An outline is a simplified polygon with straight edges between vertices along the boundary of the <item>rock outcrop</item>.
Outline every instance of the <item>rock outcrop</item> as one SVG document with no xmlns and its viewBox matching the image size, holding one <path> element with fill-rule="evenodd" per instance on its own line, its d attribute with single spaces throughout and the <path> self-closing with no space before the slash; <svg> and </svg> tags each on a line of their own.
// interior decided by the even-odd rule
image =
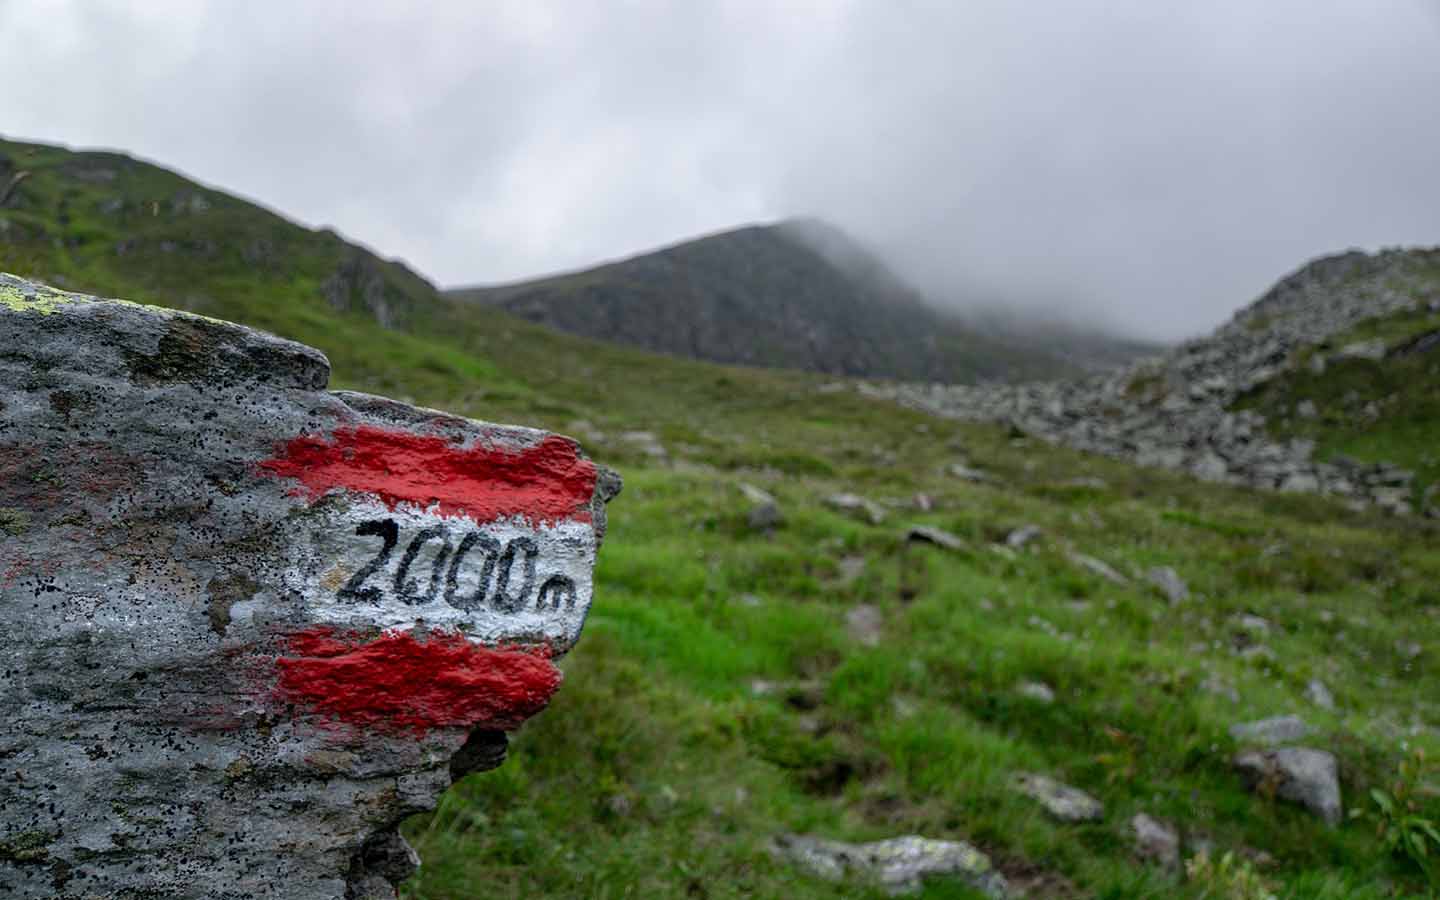
<svg viewBox="0 0 1440 900">
<path fill-rule="evenodd" d="M 210 900 L 390 897 L 416 861 L 394 828 L 406 816 L 430 808 L 453 779 L 503 761 L 507 732 L 544 708 L 562 679 L 554 662 L 575 644 L 592 600 L 592 568 L 619 478 L 588 460 L 572 440 L 532 429 L 485 424 L 372 396 L 326 390 L 329 362 L 313 349 L 228 323 L 135 304 L 74 295 L 0 275 L 0 612 L 0 847 L 24 847 L 24 853 L 0 853 L 0 894 L 8 898 L 135 897 Z"/>
<path fill-rule="evenodd" d="M 862 394 L 887 397 L 930 412 L 967 420 L 1003 423 L 1045 441 L 1133 461 L 1141 465 L 1185 471 L 1205 480 L 1285 491 L 1319 491 L 1408 513 L 1412 474 L 1394 466 L 1365 464 L 1345 459 L 1317 462 L 1309 441 L 1278 442 L 1265 434 L 1265 418 L 1252 410 L 1232 410 L 1237 399 L 1298 365 L 1298 350 L 1319 347 L 1367 319 L 1425 306 L 1440 310 L 1440 291 L 1431 275 L 1440 251 L 1392 251 L 1371 255 L 1355 251 L 1315 261 L 1285 279 L 1211 336 L 1186 342 L 1165 355 L 1080 381 L 1015 385 L 862 385 Z M 1327 359 L 1385 357 L 1385 343 L 1364 342 L 1309 356 L 1306 365 L 1322 371 Z"/>
</svg>

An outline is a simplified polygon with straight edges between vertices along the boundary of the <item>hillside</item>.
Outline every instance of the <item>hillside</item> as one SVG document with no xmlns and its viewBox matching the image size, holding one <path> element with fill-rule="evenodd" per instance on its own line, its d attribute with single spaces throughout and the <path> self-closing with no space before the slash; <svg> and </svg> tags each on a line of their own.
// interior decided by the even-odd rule
<svg viewBox="0 0 1440 900">
<path fill-rule="evenodd" d="M 494 306 L 560 330 L 658 352 L 725 363 L 788 368 L 854 376 L 877 376 L 942 382 L 1015 381 L 1076 375 L 1086 370 L 1086 346 L 1075 342 L 1076 354 L 1059 353 L 1046 339 L 1026 339 L 1023 329 L 983 331 L 935 310 L 872 255 L 837 229 L 813 220 L 793 220 L 774 225 L 746 227 L 689 241 L 591 269 L 499 287 L 451 290 L 456 299 Z M 1128 343 L 1117 341 L 1112 345 L 1127 361 L 1135 356 Z"/>
<path fill-rule="evenodd" d="M 0 207 L 0 268 L 69 286 L 232 317 L 321 347 L 334 364 L 334 386 L 382 392 L 487 420 L 535 425 L 572 434 L 625 477 L 596 574 L 597 600 L 553 706 L 515 735 L 506 766 L 459 782 L 436 814 L 414 819 L 407 828 L 425 863 L 407 896 L 436 900 L 497 896 L 886 897 L 879 887 L 820 879 L 769 849 L 791 831 L 857 842 L 912 834 L 971 842 L 1029 897 L 1263 897 L 1377 900 L 1427 891 L 1424 868 L 1380 839 L 1374 819 L 1329 825 L 1290 801 L 1275 777 L 1250 790 L 1233 759 L 1258 739 L 1231 726 L 1293 713 L 1306 723 L 1299 744 L 1335 754 L 1344 807 L 1379 814 L 1370 790 L 1393 789 L 1413 748 L 1440 755 L 1440 700 L 1434 689 L 1440 649 L 1440 527 L 1308 494 L 1263 493 L 1054 446 L 1001 427 L 945 419 L 834 388 L 832 376 L 707 364 L 573 337 L 473 304 L 454 305 L 390 262 L 154 167 L 118 157 L 1 143 L 10 171 L 32 172 Z M 1061 822 L 1011 785 L 1025 772 L 1046 773 L 1104 802 L 1098 821 Z M 1174 827 L 1190 877 L 1138 856 L 1134 818 L 1141 813 Z M 742 482 L 774 494 L 783 521 L 757 529 Z M 323 287 L 350 261 L 369 285 L 333 301 Z M 959 878 L 936 878 L 922 890 L 925 898 L 977 897 Z M 879 518 L 828 502 L 846 492 L 877 503 Z M 907 538 L 913 525 L 945 530 L 949 547 Z M 1438 800 L 1417 789 L 1415 817 L 1440 820 Z M 0 830 L 0 873 L 19 852 Z M 246 259 L 255 241 L 268 241 L 265 266 Z M 143 266 L 124 242 L 149 241 Z M 379 316 L 365 297 L 381 297 L 394 315 Z M 170 203 L 188 191 L 211 204 Z"/>
<path fill-rule="evenodd" d="M 1440 249 L 1413 249 L 1367 254 L 1355 251 L 1317 259 L 1285 278 L 1212 335 L 1190 341 L 1163 355 L 1086 380 L 1017 386 L 947 387 L 918 384 L 888 392 L 913 406 L 964 419 L 1003 422 L 1045 440 L 1155 466 L 1185 471 L 1205 480 L 1292 491 L 1319 491 L 1401 512 L 1440 510 L 1430 486 L 1440 479 L 1440 301 Z"/>
</svg>

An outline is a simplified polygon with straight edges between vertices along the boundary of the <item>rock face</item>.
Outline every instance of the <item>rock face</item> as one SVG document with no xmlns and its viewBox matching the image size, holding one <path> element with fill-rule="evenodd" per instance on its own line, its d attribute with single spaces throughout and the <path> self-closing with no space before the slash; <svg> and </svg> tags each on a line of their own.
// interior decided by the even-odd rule
<svg viewBox="0 0 1440 900">
<path fill-rule="evenodd" d="M 1010 385 L 863 385 L 862 394 L 889 398 L 926 411 L 960 419 L 1001 423 L 1046 441 L 1136 462 L 1141 465 L 1184 471 L 1204 480 L 1276 490 L 1316 491 L 1370 503 L 1402 513 L 1411 511 L 1408 495 L 1413 474 L 1394 467 L 1341 459 L 1317 463 L 1310 441 L 1279 442 L 1264 434 L 1265 417 L 1251 410 L 1234 411 L 1231 406 L 1246 393 L 1297 366 L 1300 349 L 1318 347 L 1367 319 L 1440 303 L 1430 271 L 1440 258 L 1440 250 L 1394 250 L 1371 255 L 1356 251 L 1316 260 L 1284 279 L 1212 335 L 1184 343 L 1167 354 L 1080 381 Z M 1331 357 L 1379 359 L 1391 352 L 1381 341 L 1340 347 Z M 1318 352 L 1309 357 L 1310 371 L 1323 371 L 1326 357 Z"/>
<path fill-rule="evenodd" d="M 1011 896 L 1008 884 L 984 853 L 964 842 L 937 840 L 916 836 L 907 836 L 865 844 L 852 844 L 801 835 L 782 835 L 774 841 L 773 848 L 776 855 L 794 860 L 817 876 L 838 881 L 849 876 L 874 881 L 893 896 L 919 892 L 928 878 L 940 876 L 957 877 L 985 896 L 998 899 Z"/>
<path fill-rule="evenodd" d="M 524 428 L 488 425 L 367 395 L 325 391 L 329 362 L 315 350 L 231 324 L 128 303 L 71 295 L 0 275 L 0 589 L 0 845 L 30 848 L 0 857 L 0 897 L 293 898 L 387 898 L 415 864 L 394 826 L 405 816 L 428 809 L 453 779 L 503 761 L 507 732 L 544 708 L 562 679 L 554 661 L 576 642 L 592 599 L 592 570 L 618 477 L 590 462 L 568 438 Z"/>
</svg>

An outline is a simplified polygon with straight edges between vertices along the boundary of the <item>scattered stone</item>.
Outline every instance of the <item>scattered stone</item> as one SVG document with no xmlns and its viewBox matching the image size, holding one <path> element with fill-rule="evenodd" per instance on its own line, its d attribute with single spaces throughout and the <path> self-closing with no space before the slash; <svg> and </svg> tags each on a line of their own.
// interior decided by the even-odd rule
<svg viewBox="0 0 1440 900">
<path fill-rule="evenodd" d="M 751 608 L 757 608 L 763 605 L 764 601 L 760 596 L 753 593 L 744 593 L 739 596 L 739 601 L 741 605 Z"/>
<path fill-rule="evenodd" d="M 1136 855 L 1142 860 L 1156 864 L 1170 871 L 1179 871 L 1181 861 L 1179 833 L 1171 826 L 1144 813 L 1139 813 L 1133 817 L 1130 824 L 1134 834 Z"/>
<path fill-rule="evenodd" d="M 912 526 L 907 533 L 907 541 L 927 543 L 946 549 L 954 551 L 963 551 L 966 546 L 962 538 L 952 533 L 941 529 L 928 526 Z"/>
<path fill-rule="evenodd" d="M 1236 754 L 1232 764 L 1242 775 L 1251 789 L 1266 792 L 1304 807 L 1331 825 L 1339 824 L 1342 812 L 1341 799 L 1336 758 L 1329 752 L 1304 747 L 1290 747 L 1270 750 L 1251 750 Z"/>
<path fill-rule="evenodd" d="M 1074 823 L 1097 821 L 1103 818 L 1103 806 L 1100 801 L 1082 790 L 1064 784 L 1042 774 L 1032 773 L 1020 773 L 1014 778 L 1013 787 L 1021 793 L 1036 800 L 1053 816 L 1060 821 Z"/>
<path fill-rule="evenodd" d="M 1146 576 L 1149 581 L 1158 588 L 1172 605 L 1182 603 L 1189 599 L 1190 593 L 1188 587 L 1173 567 L 1157 567 L 1149 570 Z"/>
<path fill-rule="evenodd" d="M 751 484 L 740 482 L 738 488 L 749 505 L 747 513 L 747 523 L 750 529 L 756 531 L 769 532 L 782 523 L 783 518 L 776 500 L 773 495 Z"/>
<path fill-rule="evenodd" d="M 852 639 L 864 646 L 871 647 L 878 646 L 881 640 L 883 624 L 883 618 L 879 608 L 870 604 L 860 604 L 850 609 L 846 615 L 847 629 Z"/>
<path fill-rule="evenodd" d="M 554 661 L 575 645 L 592 602 L 594 563 L 618 477 L 587 459 L 573 440 L 536 429 L 483 423 L 370 395 L 326 390 L 331 367 L 320 351 L 237 325 L 179 312 L 70 294 L 0 274 L 0 494 L 6 574 L 0 578 L 0 659 L 0 753 L 7 768 L 0 794 L 0 894 L 6 897 L 164 897 L 173 900 L 388 898 L 414 867 L 414 856 L 394 828 L 407 817 L 431 808 L 456 778 L 502 764 L 509 732 L 543 709 L 562 680 Z M 44 864 L 9 866 L 5 845 L 21 829 L 43 835 Z M 498 562 L 512 577 L 489 577 Z"/>
<path fill-rule="evenodd" d="M 1336 705 L 1332 693 L 1324 683 L 1317 679 L 1313 679 L 1308 683 L 1305 693 L 1306 698 L 1316 706 L 1328 711 L 1336 710 Z"/>
<path fill-rule="evenodd" d="M 1055 699 L 1054 691 L 1046 684 L 1034 681 L 1025 681 L 1018 684 L 1017 691 L 1020 695 L 1047 705 L 1053 703 Z"/>
<path fill-rule="evenodd" d="M 1039 537 L 1043 533 L 1041 528 L 1032 524 L 1027 524 L 1011 531 L 1005 538 L 1006 545 L 1015 549 L 1020 549 Z"/>
<path fill-rule="evenodd" d="M 923 512 L 931 512 L 934 508 L 934 504 L 932 499 L 929 495 L 922 492 L 917 492 L 912 499 L 912 504 L 916 510 Z"/>
<path fill-rule="evenodd" d="M 1319 491 L 1321 485 L 1320 481 L 1313 473 L 1306 471 L 1295 471 L 1286 475 L 1279 488 L 1281 492 L 1298 493 L 1313 493 Z"/>
<path fill-rule="evenodd" d="M 881 525 L 885 518 L 885 512 L 879 505 L 868 499 L 852 493 L 837 493 L 826 498 L 826 504 L 832 508 L 856 518 L 863 519 L 873 525 Z"/>
<path fill-rule="evenodd" d="M 1424 647 L 1418 642 L 1414 641 L 1397 640 L 1394 645 L 1397 654 L 1408 661 L 1413 661 L 1422 655 Z"/>
<path fill-rule="evenodd" d="M 964 842 L 935 840 L 916 836 L 906 836 L 865 844 L 852 844 L 809 836 L 789 834 L 776 837 L 772 844 L 772 852 L 779 857 L 793 861 L 819 877 L 834 881 L 850 878 L 875 882 L 894 896 L 919 892 L 928 880 L 938 877 L 955 877 L 986 896 L 998 900 L 1011 896 L 1009 886 L 984 853 Z"/>
<path fill-rule="evenodd" d="M 993 480 L 992 476 L 978 469 L 970 467 L 960 463 L 954 463 L 947 467 L 948 474 L 959 479 L 975 483 L 987 483 Z"/>
<path fill-rule="evenodd" d="M 657 460 L 667 458 L 668 452 L 653 432 L 636 430 L 624 432 L 618 435 L 619 439 L 623 442 L 629 444 L 645 455 Z"/>
<path fill-rule="evenodd" d="M 1271 629 L 1271 623 L 1265 618 L 1251 614 L 1240 614 L 1231 619 L 1235 626 L 1242 633 L 1255 637 L 1267 637 Z"/>
<path fill-rule="evenodd" d="M 1296 405 L 1295 412 L 1296 416 L 1301 419 L 1310 420 L 1314 419 L 1318 417 L 1318 409 L 1313 401 L 1307 399 L 1302 401 Z"/>
<path fill-rule="evenodd" d="M 1247 723 L 1239 723 L 1231 726 L 1229 730 L 1231 737 L 1239 743 L 1258 744 L 1272 746 L 1302 740 L 1311 732 L 1311 727 L 1296 715 L 1279 716 Z"/>
<path fill-rule="evenodd" d="M 1094 557 L 1078 553 L 1071 553 L 1068 558 L 1077 565 L 1104 579 L 1117 584 L 1128 584 L 1128 579 L 1106 563 Z"/>
</svg>

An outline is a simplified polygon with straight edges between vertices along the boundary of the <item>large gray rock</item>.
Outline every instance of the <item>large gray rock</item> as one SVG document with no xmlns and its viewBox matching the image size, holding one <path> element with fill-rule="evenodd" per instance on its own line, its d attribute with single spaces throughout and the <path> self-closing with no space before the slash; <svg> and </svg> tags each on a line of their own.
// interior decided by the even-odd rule
<svg viewBox="0 0 1440 900">
<path fill-rule="evenodd" d="M 454 778 L 503 761 L 507 732 L 544 708 L 561 679 L 555 663 L 577 640 L 592 598 L 592 570 L 617 477 L 592 464 L 569 439 L 526 428 L 488 425 L 363 394 L 326 391 L 329 363 L 315 350 L 232 324 L 170 311 L 66 294 L 0 275 L 0 685 L 0 847 L 25 846 L 25 854 L 0 853 L 0 896 L 232 900 L 390 897 L 415 860 L 394 829 L 401 818 L 430 808 Z"/>
<path fill-rule="evenodd" d="M 921 891 L 927 880 L 938 877 L 958 878 L 987 897 L 1002 898 L 1010 896 L 1008 884 L 984 853 L 964 842 L 929 839 L 917 836 L 906 836 L 865 844 L 853 844 L 801 835 L 782 835 L 775 839 L 771 848 L 776 855 L 794 861 L 819 877 L 837 881 L 849 878 L 876 882 L 893 896 Z"/>
<path fill-rule="evenodd" d="M 1234 757 L 1233 764 L 1252 789 L 1262 790 L 1304 807 L 1331 825 L 1339 824 L 1342 812 L 1341 797 L 1336 758 L 1329 752 L 1304 747 L 1288 747 L 1272 750 L 1254 750 L 1242 752 Z"/>
</svg>

